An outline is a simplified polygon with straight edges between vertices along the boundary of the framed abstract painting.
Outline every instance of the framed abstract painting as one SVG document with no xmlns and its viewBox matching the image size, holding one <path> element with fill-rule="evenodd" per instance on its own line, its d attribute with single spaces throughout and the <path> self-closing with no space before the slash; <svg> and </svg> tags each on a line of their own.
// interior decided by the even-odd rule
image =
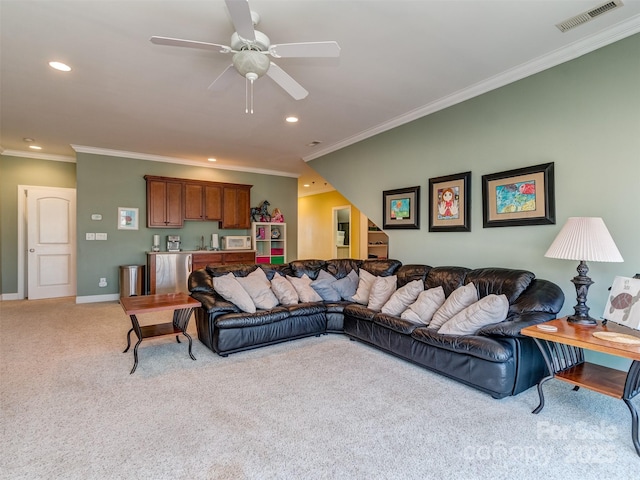
<svg viewBox="0 0 640 480">
<path fill-rule="evenodd" d="M 419 229 L 419 202 L 420 186 L 405 188 L 393 190 L 383 191 L 383 229 Z"/>
<path fill-rule="evenodd" d="M 494 227 L 555 224 L 554 162 L 486 175 L 482 176 L 483 216 L 483 227 Z"/>
</svg>

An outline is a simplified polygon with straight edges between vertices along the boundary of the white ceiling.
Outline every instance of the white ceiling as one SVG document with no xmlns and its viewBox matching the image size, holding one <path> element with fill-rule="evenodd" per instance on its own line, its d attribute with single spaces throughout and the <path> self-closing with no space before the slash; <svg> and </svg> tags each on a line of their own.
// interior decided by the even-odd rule
<svg viewBox="0 0 640 480">
<path fill-rule="evenodd" d="M 272 44 L 332 40 L 340 44 L 341 58 L 273 60 L 310 92 L 307 98 L 296 102 L 267 76 L 255 82 L 253 115 L 245 114 L 245 81 L 241 77 L 220 95 L 207 88 L 230 63 L 230 56 L 211 51 L 153 45 L 148 40 L 153 34 L 229 45 L 233 28 L 224 1 L 117 0 L 1 0 L 0 150 L 15 156 L 30 152 L 24 138 L 30 137 L 43 147 L 42 155 L 74 158 L 75 150 L 118 153 L 136 157 L 287 175 L 313 185 L 302 194 L 332 189 L 303 161 L 571 59 L 640 31 L 640 0 L 623 0 L 625 5 L 563 34 L 554 25 L 603 3 L 599 1 L 546 0 L 383 0 L 250 0 L 250 7 L 262 17 L 257 29 L 268 35 Z M 47 65 L 50 60 L 64 61 L 74 69 L 68 73 L 57 72 Z M 292 125 L 283 121 L 290 113 L 300 117 L 300 122 Z M 207 163 L 207 157 L 217 157 L 217 164 Z M 313 148 L 307 145 L 314 141 L 323 142 Z"/>
</svg>

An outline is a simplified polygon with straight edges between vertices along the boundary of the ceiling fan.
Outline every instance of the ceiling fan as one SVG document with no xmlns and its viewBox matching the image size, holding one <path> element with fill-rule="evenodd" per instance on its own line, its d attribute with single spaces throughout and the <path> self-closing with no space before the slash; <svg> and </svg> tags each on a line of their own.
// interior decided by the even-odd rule
<svg viewBox="0 0 640 480">
<path fill-rule="evenodd" d="M 311 42 L 271 45 L 269 38 L 263 33 L 254 29 L 259 22 L 259 15 L 251 11 L 247 0 L 225 0 L 235 31 L 231 37 L 230 46 L 199 41 L 153 36 L 149 39 L 153 44 L 214 50 L 224 54 L 233 54 L 231 63 L 214 81 L 208 88 L 214 91 L 221 91 L 229 85 L 237 73 L 246 78 L 246 113 L 253 113 L 253 82 L 266 74 L 297 101 L 304 98 L 310 93 L 282 69 L 269 59 L 268 55 L 274 58 L 309 57 L 339 57 L 341 47 L 334 41 Z"/>
</svg>

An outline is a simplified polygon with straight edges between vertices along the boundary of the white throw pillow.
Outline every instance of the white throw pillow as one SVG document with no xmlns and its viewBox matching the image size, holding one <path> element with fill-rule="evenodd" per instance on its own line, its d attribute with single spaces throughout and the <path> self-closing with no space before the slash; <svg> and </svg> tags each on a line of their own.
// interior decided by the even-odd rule
<svg viewBox="0 0 640 480">
<path fill-rule="evenodd" d="M 401 314 L 401 318 L 407 320 L 419 323 L 429 324 L 434 314 L 444 303 L 446 299 L 443 288 L 440 286 L 425 290 L 419 294 L 416 301 L 412 304 Z"/>
<path fill-rule="evenodd" d="M 408 283 L 394 292 L 389 300 L 382 307 L 381 312 L 393 316 L 400 316 L 407 308 L 411 304 L 416 301 L 419 294 L 424 291 L 424 282 L 421 280 L 415 280 Z"/>
<path fill-rule="evenodd" d="M 376 277 L 371 289 L 368 301 L 367 307 L 372 310 L 379 311 L 382 307 L 390 298 L 397 288 L 397 277 L 394 275 L 391 276 L 381 277 Z"/>
<path fill-rule="evenodd" d="M 453 335 L 470 335 L 474 334 L 482 327 L 505 320 L 508 313 L 509 303 L 506 295 L 500 295 L 490 294 L 455 315 L 441 326 L 437 333 Z"/>
<path fill-rule="evenodd" d="M 249 313 L 256 313 L 256 306 L 248 293 L 244 289 L 233 274 L 230 271 L 227 275 L 212 278 L 214 288 L 224 299 L 234 304 L 243 311 Z"/>
<path fill-rule="evenodd" d="M 357 289 L 355 295 L 353 295 L 353 300 L 358 303 L 366 306 L 369 300 L 370 292 L 376 277 L 364 269 L 359 269 L 359 281 Z"/>
<path fill-rule="evenodd" d="M 295 289 L 298 294 L 300 301 L 304 303 L 311 302 L 321 302 L 322 298 L 311 286 L 312 281 L 306 273 L 301 277 L 295 277 L 287 276 L 287 278 L 291 283 Z"/>
<path fill-rule="evenodd" d="M 478 301 L 477 291 L 473 282 L 455 289 L 444 303 L 434 314 L 428 328 L 433 329 L 438 329 L 448 320 L 465 308 Z"/>
<path fill-rule="evenodd" d="M 298 304 L 299 297 L 293 285 L 283 276 L 276 273 L 271 281 L 271 288 L 280 304 L 286 306 Z"/>
<path fill-rule="evenodd" d="M 267 278 L 265 272 L 260 268 L 258 268 L 245 277 L 236 277 L 236 279 L 247 292 L 249 294 L 257 309 L 263 309 L 268 310 L 275 307 L 278 303 L 278 300 L 271 289 L 271 285 Z"/>
</svg>

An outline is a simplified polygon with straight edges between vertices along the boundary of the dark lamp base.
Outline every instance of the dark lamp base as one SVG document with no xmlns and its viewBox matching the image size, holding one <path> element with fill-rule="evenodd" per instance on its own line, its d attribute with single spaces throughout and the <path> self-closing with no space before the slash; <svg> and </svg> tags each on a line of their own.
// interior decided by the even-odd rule
<svg viewBox="0 0 640 480">
<path fill-rule="evenodd" d="M 597 320 L 593 318 L 588 316 L 584 317 L 573 315 L 575 316 L 571 316 L 567 317 L 567 322 L 576 325 L 588 326 L 593 327 L 597 326 Z"/>
</svg>

